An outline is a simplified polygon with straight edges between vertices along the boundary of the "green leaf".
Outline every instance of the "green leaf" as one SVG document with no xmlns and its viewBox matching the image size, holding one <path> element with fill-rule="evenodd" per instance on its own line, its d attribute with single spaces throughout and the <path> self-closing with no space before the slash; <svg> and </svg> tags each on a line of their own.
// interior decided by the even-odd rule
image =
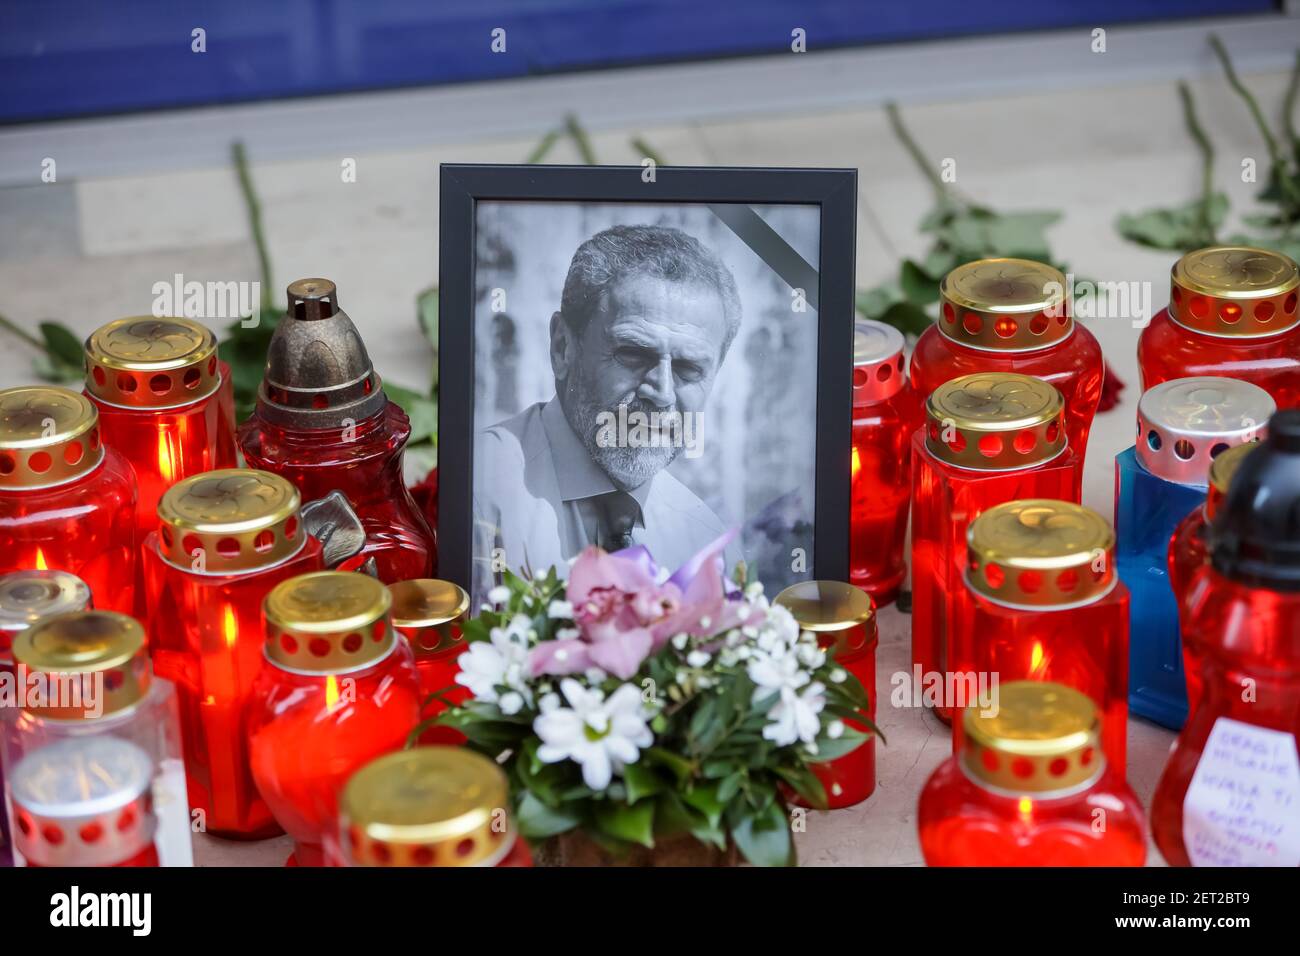
<svg viewBox="0 0 1300 956">
<path fill-rule="evenodd" d="M 1182 205 L 1165 208 L 1151 208 L 1136 214 L 1122 214 L 1117 218 L 1116 227 L 1122 236 L 1136 243 L 1153 248 L 1178 251 L 1188 251 L 1204 245 L 1209 239 L 1202 220 L 1202 202 L 1198 199 Z M 1229 202 L 1225 193 L 1214 193 L 1205 208 L 1209 229 L 1214 230 L 1222 223 L 1227 213 Z"/>
<path fill-rule="evenodd" d="M 658 766 L 664 767 L 674 775 L 678 787 L 682 787 L 690 778 L 693 772 L 693 765 L 686 759 L 661 747 L 651 747 L 643 753 L 643 759 Z"/>
<path fill-rule="evenodd" d="M 649 801 L 630 806 L 624 803 L 606 800 L 596 804 L 594 810 L 595 822 L 600 830 L 611 837 L 641 845 L 651 849 L 654 845 L 654 820 L 655 802 Z"/>
<path fill-rule="evenodd" d="M 1035 211 L 994 215 L 986 224 L 988 247 L 987 255 L 1018 257 L 1039 260 L 1051 259 L 1050 245 L 1045 234 L 1046 229 L 1060 220 L 1060 213 Z"/>
<path fill-rule="evenodd" d="M 437 406 L 434 401 L 411 389 L 389 382 L 384 382 L 383 387 L 389 398 L 404 409 L 411 421 L 411 434 L 407 444 L 417 444 L 435 437 L 437 426 Z"/>
<path fill-rule="evenodd" d="M 855 296 L 855 310 L 867 319 L 879 320 L 892 305 L 904 300 L 903 291 L 896 284 L 887 283 L 871 289 L 858 289 Z"/>
<path fill-rule="evenodd" d="M 39 329 L 50 354 L 61 362 L 73 367 L 84 368 L 84 350 L 81 341 L 63 324 L 51 321 L 39 322 Z"/>
<path fill-rule="evenodd" d="M 920 335 L 933 324 L 931 318 L 924 310 L 910 302 L 899 302 L 889 308 L 880 316 L 879 320 L 896 328 L 906 334 Z"/>
<path fill-rule="evenodd" d="M 423 291 L 417 298 L 417 310 L 421 329 L 433 352 L 433 382 L 429 394 L 436 398 L 438 386 L 439 328 L 439 290 L 436 286 Z"/>
<path fill-rule="evenodd" d="M 800 797 L 816 809 L 827 810 L 827 797 L 825 788 L 820 779 L 806 766 L 776 767 L 775 772 L 793 788 Z"/>
<path fill-rule="evenodd" d="M 683 795 L 684 802 L 703 813 L 711 826 L 719 826 L 724 812 L 726 808 L 725 801 L 721 800 L 718 794 L 718 784 L 701 784 L 690 787 Z"/>
<path fill-rule="evenodd" d="M 515 820 L 521 833 L 527 838 L 535 840 L 542 839 L 569 831 L 581 822 L 581 815 L 574 810 L 564 807 L 556 808 L 548 806 L 531 793 L 524 792 L 515 815 Z"/>
<path fill-rule="evenodd" d="M 793 840 L 784 807 L 780 800 L 772 799 L 761 812 L 739 811 L 731 825 L 731 835 L 738 848 L 747 861 L 756 866 L 788 866 L 794 863 Z"/>
<path fill-rule="evenodd" d="M 924 306 L 936 302 L 939 297 L 939 287 L 937 278 L 931 278 L 922 267 L 910 259 L 904 259 L 900 269 L 900 284 L 909 303 L 918 306 Z"/>
<path fill-rule="evenodd" d="M 640 763 L 626 764 L 623 769 L 623 779 L 627 789 L 627 799 L 630 804 L 635 804 L 645 797 L 663 792 L 666 788 L 664 781 L 652 770 Z"/>
<path fill-rule="evenodd" d="M 820 763 L 839 758 L 855 750 L 869 738 L 869 734 L 849 727 L 845 727 L 841 736 L 834 739 L 824 736 L 819 737 L 816 742 L 818 750 L 817 754 L 808 758 L 811 762 Z"/>
<path fill-rule="evenodd" d="M 724 805 L 729 804 L 738 792 L 748 776 L 744 770 L 738 770 L 729 775 L 720 782 L 717 789 L 717 799 Z"/>
</svg>

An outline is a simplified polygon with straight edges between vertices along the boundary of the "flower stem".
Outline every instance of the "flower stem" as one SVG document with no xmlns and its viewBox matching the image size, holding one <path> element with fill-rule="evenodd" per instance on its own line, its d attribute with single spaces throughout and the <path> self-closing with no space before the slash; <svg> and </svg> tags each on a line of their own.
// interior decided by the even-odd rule
<svg viewBox="0 0 1300 956">
<path fill-rule="evenodd" d="M 0 327 L 12 334 L 43 353 L 48 355 L 48 349 L 45 343 L 4 316 L 0 314 Z"/>
<path fill-rule="evenodd" d="M 245 148 L 242 142 L 236 141 L 232 147 L 232 154 L 259 262 L 262 293 L 262 311 L 268 314 L 275 312 L 274 300 L 271 292 L 273 279 L 268 250 L 263 227 L 260 202 L 251 177 Z"/>
<path fill-rule="evenodd" d="M 951 202 L 952 198 L 946 185 L 929 159 L 904 125 L 896 103 L 888 102 L 885 106 L 885 112 L 894 133 L 933 188 L 938 203 L 945 204 Z"/>
<path fill-rule="evenodd" d="M 598 163 L 587 133 L 574 114 L 568 114 L 565 119 L 565 131 L 572 139 L 585 165 L 597 165 Z"/>
<path fill-rule="evenodd" d="M 1290 81 L 1284 97 L 1282 109 L 1282 122 L 1284 130 L 1290 141 L 1293 151 L 1300 153 L 1300 137 L 1297 133 L 1294 123 L 1294 116 L 1297 100 L 1297 96 L 1300 92 L 1300 49 L 1298 49 L 1290 77 Z"/>
<path fill-rule="evenodd" d="M 559 137 L 559 132 L 556 130 L 549 130 L 542 138 L 525 160 L 525 164 L 537 164 L 541 162 L 553 147 Z"/>
<path fill-rule="evenodd" d="M 1190 89 L 1186 83 L 1179 81 L 1178 90 L 1183 109 L 1184 119 L 1190 134 L 1201 153 L 1202 161 L 1202 186 L 1198 212 L 1200 235 L 1199 246 L 1207 246 L 1216 244 L 1215 231 L 1211 219 L 1210 212 L 1212 196 L 1212 176 L 1214 157 L 1214 150 L 1212 144 L 1199 122 Z"/>
</svg>

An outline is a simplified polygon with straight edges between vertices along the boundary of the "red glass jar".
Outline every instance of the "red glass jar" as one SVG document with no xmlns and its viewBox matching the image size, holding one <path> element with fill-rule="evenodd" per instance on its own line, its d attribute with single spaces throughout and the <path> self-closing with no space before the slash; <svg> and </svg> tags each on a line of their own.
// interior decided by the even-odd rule
<svg viewBox="0 0 1300 956">
<path fill-rule="evenodd" d="M 855 325 L 851 506 L 850 582 L 868 592 L 877 607 L 893 602 L 907 571 L 903 551 L 911 499 L 910 438 L 923 421 L 922 401 L 907 383 L 903 358 L 904 340 L 899 331 L 883 323 L 861 319 Z"/>
<path fill-rule="evenodd" d="M 0 543 L 0 573 L 23 570 L 63 570 L 79 576 L 89 587 L 99 607 L 130 613 L 134 612 L 137 556 L 135 531 L 136 483 L 133 469 L 119 452 L 101 442 L 99 415 L 95 405 L 78 393 L 51 385 L 0 389 Z"/>
<path fill-rule="evenodd" d="M 1300 406 L 1300 313 L 1297 309 L 1300 273 L 1295 262 L 1280 252 L 1240 246 L 1206 248 L 1185 254 L 1172 268 L 1171 304 L 1152 319 L 1139 338 L 1138 355 L 1143 390 L 1171 379 L 1199 375 L 1222 376 L 1248 381 L 1268 391 L 1281 409 Z"/>
<path fill-rule="evenodd" d="M 1229 447 L 1214 459 L 1209 470 L 1209 484 L 1205 504 L 1195 509 L 1181 521 L 1171 539 L 1168 551 L 1168 566 L 1171 585 L 1177 604 L 1183 641 L 1184 671 L 1190 708 L 1194 708 L 1200 693 L 1200 670 L 1197 656 L 1186 643 L 1189 621 L 1186 609 L 1186 600 L 1190 594 L 1192 580 L 1196 572 L 1208 563 L 1207 530 L 1227 492 L 1228 485 L 1243 457 L 1256 447 L 1255 441 Z"/>
<path fill-rule="evenodd" d="M 351 571 L 373 559 L 379 578 L 386 582 L 429 577 L 437 556 L 433 535 L 405 486 L 402 467 L 403 449 L 410 434 L 410 421 L 400 407 L 388 400 L 350 317 L 338 308 L 335 284 L 323 279 L 302 279 L 288 286 L 289 311 L 278 326 L 268 351 L 267 367 L 254 415 L 239 428 L 239 443 L 248 465 L 280 475 L 296 485 L 307 502 L 337 490 L 346 495 L 366 531 L 364 550 L 340 567 Z"/>
<path fill-rule="evenodd" d="M 391 867 L 454 867 L 465 866 L 530 867 L 533 862 L 526 842 L 518 836 L 510 820 L 507 782 L 504 772 L 491 759 L 465 748 L 423 746 L 377 758 L 352 775 L 341 796 L 338 839 L 332 842 L 331 864 L 342 866 Z"/>
<path fill-rule="evenodd" d="M 223 381 L 230 371 L 219 362 L 215 335 L 204 326 L 190 319 L 141 316 L 115 320 L 94 331 L 85 342 L 86 370 L 85 393 L 98 408 L 103 441 L 131 461 L 139 487 L 136 509 L 137 543 L 155 526 L 157 504 L 164 491 L 178 480 L 209 470 L 236 465 L 233 413 L 221 396 Z M 142 571 L 136 582 L 136 614 L 143 619 L 146 613 Z"/>
<path fill-rule="evenodd" d="M 786 607 L 802 630 L 815 632 L 821 646 L 831 652 L 835 661 L 858 680 L 866 693 L 870 704 L 868 715 L 874 723 L 876 710 L 875 662 L 878 637 L 873 603 L 868 595 L 853 586 L 834 581 L 808 581 L 792 585 L 778 594 L 773 603 Z M 870 738 L 845 755 L 828 761 L 811 764 L 810 768 L 825 788 L 829 809 L 837 809 L 860 803 L 872 795 L 876 787 L 875 738 Z M 808 803 L 791 790 L 787 799 L 798 805 L 808 807 Z M 848 725 L 858 731 L 869 732 L 871 728 L 857 721 L 847 720 Z"/>
<path fill-rule="evenodd" d="M 111 735 L 69 738 L 48 744 L 23 757 L 10 772 L 10 796 L 16 821 L 15 846 L 30 867 L 154 867 L 160 865 L 153 835 L 156 827 L 151 796 L 153 765 L 148 753 L 130 741 Z"/>
<path fill-rule="evenodd" d="M 433 579 L 417 579 L 388 585 L 392 600 L 391 615 L 394 628 L 404 637 L 414 653 L 423 701 L 420 723 L 427 723 L 447 709 L 447 704 L 460 705 L 472 697 L 468 689 L 454 681 L 459 671 L 458 659 L 466 647 L 461 628 L 468 614 L 470 601 L 467 593 L 454 583 Z M 450 727 L 428 726 L 420 733 L 420 744 L 462 744 L 466 738 L 461 732 Z"/>
<path fill-rule="evenodd" d="M 1091 699 L 1102 717 L 1101 742 L 1109 763 L 1121 774 L 1125 773 L 1128 702 L 1129 597 L 1115 570 L 1115 534 L 1104 518 L 1082 505 L 1061 501 L 1040 499 L 1009 502 L 984 511 L 969 527 L 966 584 L 956 604 L 953 673 L 985 677 L 985 683 L 1021 680 L 1051 681 L 1081 691 Z M 954 751 L 960 750 L 963 729 L 960 721 L 953 721 Z"/>
<path fill-rule="evenodd" d="M 921 335 L 911 356 L 910 375 L 912 387 L 925 397 L 950 379 L 977 372 L 1013 372 L 1050 382 L 1063 396 L 1068 443 L 1075 453 L 1074 466 L 1081 479 L 1089 432 L 1101 396 L 1104 374 L 1102 351 L 1094 336 L 1070 315 L 1067 278 L 1058 270 L 1042 263 L 1019 259 L 985 259 L 958 266 L 940 284 L 940 314 L 936 324 Z"/>
<path fill-rule="evenodd" d="M 273 589 L 265 598 L 266 664 L 257 680 L 248 714 L 248 732 L 253 778 L 277 821 L 296 841 L 290 865 L 323 866 L 322 838 L 337 827 L 337 799 L 350 775 L 376 757 L 401 749 L 420 719 L 420 684 L 410 649 L 389 624 L 390 592 L 374 578 L 355 572 L 324 571 L 292 578 Z"/>
<path fill-rule="evenodd" d="M 281 832 L 253 782 L 243 720 L 255 680 L 263 665 L 262 601 L 274 586 L 296 575 L 322 569 L 322 546 L 303 529 L 298 491 L 279 476 L 248 469 L 225 469 L 195 476 L 173 485 L 159 501 L 155 531 L 148 533 L 143 551 L 148 600 L 150 647 L 157 673 L 175 683 L 178 690 L 191 807 L 202 814 L 205 831 L 230 839 L 257 839 Z"/>
<path fill-rule="evenodd" d="M 931 681 L 938 674 L 941 686 L 947 686 L 955 615 L 954 602 L 964 586 L 962 576 L 966 561 L 966 533 L 970 523 L 984 510 L 1008 501 L 1029 498 L 1046 498 L 1078 502 L 1081 493 L 1075 450 L 1067 443 L 1060 392 L 1040 379 L 1009 373 L 978 373 L 944 383 L 926 400 L 927 425 L 913 437 L 912 583 L 912 660 L 921 680 Z M 945 700 L 935 711 L 947 721 L 958 702 Z"/>
<path fill-rule="evenodd" d="M 1174 746 L 1152 800 L 1154 841 L 1170 865 L 1300 866 L 1300 664 L 1300 409 L 1275 413 L 1268 426 L 1269 436 L 1239 462 L 1209 530 L 1210 563 L 1195 572 L 1185 603 L 1188 664 L 1199 669 L 1201 684 L 1187 721 Z"/>
<path fill-rule="evenodd" d="M 1099 743 L 1100 722 L 1093 700 L 1073 689 L 1053 682 L 1015 681 L 1001 685 L 995 713 L 985 714 L 977 704 L 964 710 L 963 749 L 935 770 L 922 791 L 917 815 L 924 862 L 931 866 L 1142 866 L 1146 855 L 1146 826 L 1141 806 L 1118 769 L 1110 765 Z"/>
</svg>

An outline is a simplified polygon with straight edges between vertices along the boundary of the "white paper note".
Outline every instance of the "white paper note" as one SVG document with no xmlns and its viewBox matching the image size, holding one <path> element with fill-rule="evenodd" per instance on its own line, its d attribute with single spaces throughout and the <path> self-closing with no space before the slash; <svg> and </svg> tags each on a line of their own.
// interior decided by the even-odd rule
<svg viewBox="0 0 1300 956">
<path fill-rule="evenodd" d="M 1183 838 L 1191 863 L 1196 866 L 1300 866 L 1300 768 L 1296 740 L 1293 734 L 1252 725 L 1221 716 L 1212 728 L 1186 794 L 1183 811 Z"/>
</svg>

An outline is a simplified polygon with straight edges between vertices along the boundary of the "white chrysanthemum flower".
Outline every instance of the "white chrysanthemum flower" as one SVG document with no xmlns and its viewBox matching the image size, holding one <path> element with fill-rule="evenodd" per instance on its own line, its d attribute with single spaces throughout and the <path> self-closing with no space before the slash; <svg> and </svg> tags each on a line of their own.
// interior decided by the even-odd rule
<svg viewBox="0 0 1300 956">
<path fill-rule="evenodd" d="M 492 703 L 498 702 L 503 689 L 517 692 L 525 703 L 531 703 L 532 693 L 526 682 L 527 669 L 528 641 L 520 631 L 519 622 L 523 621 L 523 629 L 527 628 L 527 619 L 520 614 L 505 628 L 498 627 L 491 629 L 488 642 L 472 642 L 466 651 L 456 659 L 460 669 L 454 681 L 468 688 L 477 700 Z"/>
<path fill-rule="evenodd" d="M 621 773 L 624 766 L 638 761 L 640 751 L 653 743 L 653 735 L 648 726 L 639 690 L 631 684 L 623 684 L 606 700 L 599 691 L 585 689 L 575 680 L 566 677 L 561 683 L 561 690 L 569 706 L 553 708 L 534 719 L 533 728 L 541 741 L 536 754 L 543 763 L 556 763 L 570 758 L 581 766 L 584 781 L 592 790 L 603 791 L 608 787 L 615 772 Z"/>
<path fill-rule="evenodd" d="M 510 691 L 501 695 L 498 704 L 500 711 L 507 716 L 511 716 L 518 713 L 523 708 L 524 702 L 524 698 L 518 691 Z"/>
<path fill-rule="evenodd" d="M 800 694 L 788 687 L 782 689 L 780 698 L 768 712 L 769 722 L 763 729 L 763 737 L 780 746 L 787 746 L 798 741 L 813 746 L 820 729 L 820 713 L 825 707 L 824 685 L 819 682 L 810 683 Z"/>
<path fill-rule="evenodd" d="M 754 694 L 755 699 L 769 696 L 773 691 L 796 690 L 809 682 L 810 676 L 801 668 L 795 655 L 790 653 L 774 654 L 755 652 L 747 666 L 747 674 L 756 686 Z"/>
</svg>

